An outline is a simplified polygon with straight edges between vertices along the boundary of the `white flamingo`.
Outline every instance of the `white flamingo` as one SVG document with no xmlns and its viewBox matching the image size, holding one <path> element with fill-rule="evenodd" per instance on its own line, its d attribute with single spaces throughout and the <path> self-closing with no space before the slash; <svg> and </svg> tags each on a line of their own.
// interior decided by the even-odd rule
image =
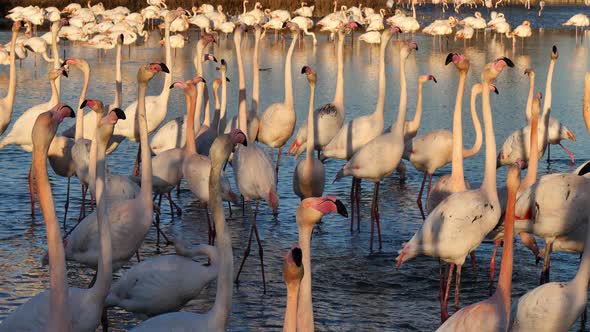
<svg viewBox="0 0 590 332">
<path fill-rule="evenodd" d="M 12 32 L 10 53 L 9 60 L 9 66 L 10 64 L 8 87 L 6 96 L 0 100 L 0 135 L 2 135 L 8 127 L 11 121 L 11 120 L 16 92 L 16 53 L 15 55 L 16 39 L 21 25 L 21 21 L 15 21 L 12 26 Z"/>
</svg>

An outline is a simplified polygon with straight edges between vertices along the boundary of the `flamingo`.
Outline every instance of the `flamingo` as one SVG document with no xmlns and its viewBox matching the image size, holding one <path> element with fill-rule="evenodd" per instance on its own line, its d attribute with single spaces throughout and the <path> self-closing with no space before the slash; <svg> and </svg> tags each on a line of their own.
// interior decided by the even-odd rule
<svg viewBox="0 0 590 332">
<path fill-rule="evenodd" d="M 474 29 L 473 28 L 469 26 L 466 26 L 462 29 L 457 31 L 454 38 L 455 42 L 458 39 L 463 39 L 464 41 L 464 48 L 466 44 L 466 40 L 470 40 L 473 36 L 474 33 Z"/>
<path fill-rule="evenodd" d="M 109 219 L 111 226 L 111 236 L 113 240 L 113 270 L 117 270 L 128 261 L 141 245 L 147 233 L 152 222 L 153 213 L 152 192 L 152 179 L 150 151 L 147 145 L 147 127 L 145 95 L 148 83 L 158 72 L 170 73 L 165 63 L 150 63 L 139 68 L 137 76 L 138 84 L 138 124 L 140 135 L 140 143 L 142 147 L 142 157 L 144 165 L 141 176 L 141 191 L 134 199 L 115 201 L 110 208 Z M 88 266 L 92 268 L 97 268 L 98 244 L 96 225 L 96 213 L 92 213 L 80 222 L 79 226 L 70 234 L 65 244 L 66 258 Z"/>
<path fill-rule="evenodd" d="M 283 260 L 283 278 L 287 287 L 287 300 L 283 328 L 283 332 L 296 332 L 297 314 L 299 292 L 300 284 L 304 274 L 304 268 L 302 262 L 302 251 L 299 245 L 294 245 L 286 254 Z"/>
<path fill-rule="evenodd" d="M 179 310 L 188 302 L 198 296 L 202 289 L 217 277 L 219 255 L 217 247 L 201 244 L 190 250 L 181 240 L 175 240 L 176 254 L 152 257 L 141 262 L 125 272 L 118 280 L 114 282 L 105 301 L 105 307 L 121 307 L 130 312 L 152 316 Z M 209 266 L 194 260 L 195 255 L 206 254 L 210 262 Z"/>
<path fill-rule="evenodd" d="M 511 36 L 513 39 L 513 48 L 514 48 L 516 41 L 515 37 L 517 37 L 521 38 L 522 49 L 523 47 L 524 49 L 524 38 L 529 38 L 532 34 L 531 24 L 529 20 L 525 20 L 522 24 L 518 26 L 512 31 Z"/>
<path fill-rule="evenodd" d="M 583 14 L 584 13 L 580 13 L 573 16 L 564 23 L 561 25 L 566 26 L 575 26 L 576 34 L 576 40 L 577 42 L 578 30 L 579 27 L 583 30 L 584 27 L 590 26 L 590 20 L 587 15 Z"/>
<path fill-rule="evenodd" d="M 5 97 L 0 100 L 0 136 L 4 133 L 10 124 L 11 120 L 16 92 L 16 55 L 15 51 L 16 43 L 16 39 L 18 35 L 18 32 L 21 26 L 21 21 L 15 21 L 12 26 L 12 32 L 9 62 L 10 67 L 9 72 L 9 77 L 7 93 Z"/>
<path fill-rule="evenodd" d="M 336 213 L 347 218 L 348 214 L 346 208 L 342 202 L 333 196 L 325 196 L 323 197 L 315 197 L 302 200 L 296 212 L 296 221 L 298 226 L 299 244 L 301 246 L 303 266 L 305 272 L 301 282 L 298 300 L 297 315 L 297 330 L 314 332 L 314 321 L 312 299 L 312 281 L 311 254 L 311 237 L 314 226 L 325 214 Z"/>
<path fill-rule="evenodd" d="M 148 331 L 176 329 L 180 330 L 203 331 L 226 331 L 227 320 L 231 311 L 232 293 L 233 258 L 230 230 L 226 226 L 221 196 L 221 180 L 222 169 L 234 147 L 237 143 L 247 144 L 247 139 L 245 133 L 239 130 L 233 130 L 229 135 L 222 135 L 217 138 L 212 146 L 210 155 L 212 163 L 209 188 L 212 200 L 210 204 L 211 211 L 215 224 L 217 243 L 219 254 L 219 271 L 217 277 L 217 289 L 216 298 L 212 308 L 206 314 L 198 314 L 186 312 L 177 312 L 160 315 L 145 321 L 135 327 L 132 331 Z"/>
<path fill-rule="evenodd" d="M 337 74 L 335 92 L 332 102 L 325 104 L 314 111 L 314 119 L 316 131 L 314 134 L 314 149 L 319 151 L 330 142 L 342 126 L 345 118 L 344 95 L 344 62 L 343 58 L 345 37 L 356 25 L 356 22 L 348 24 L 340 24 L 338 31 L 337 62 Z M 296 158 L 305 151 L 307 138 L 307 122 L 304 122 L 300 127 L 296 135 L 296 138 L 289 149 L 289 154 L 294 154 Z"/>
<path fill-rule="evenodd" d="M 306 2 L 302 2 L 301 5 L 301 7 L 297 9 L 292 13 L 295 15 L 297 15 L 305 17 L 310 17 L 310 19 L 313 15 L 313 12 L 315 8 L 315 5 L 309 6 L 308 7 Z"/>
<path fill-rule="evenodd" d="M 50 290 L 40 293 L 18 308 L 2 322 L 2 328 L 8 330 L 43 329 L 59 331 L 69 331 L 73 329 L 68 296 L 67 273 L 59 225 L 55 211 L 51 189 L 47 173 L 47 158 L 49 147 L 59 125 L 65 117 L 74 117 L 75 115 L 72 109 L 63 104 L 57 104 L 50 111 L 39 114 L 32 129 L 33 151 L 33 166 L 39 194 L 39 200 L 46 226 L 48 249 L 50 256 Z M 45 311 L 44 320 L 40 314 L 41 310 Z"/>
<path fill-rule="evenodd" d="M 310 86 L 310 99 L 308 112 L 307 133 L 307 147 L 305 160 L 299 161 L 293 174 L 293 190 L 300 199 L 304 199 L 308 197 L 319 197 L 323 194 L 325 182 L 325 169 L 323 163 L 313 157 L 315 128 L 314 113 L 315 88 L 317 77 L 316 73 L 310 66 L 305 66 L 301 69 L 301 73 L 306 75 L 308 81 Z"/>
<path fill-rule="evenodd" d="M 298 38 L 299 27 L 295 23 L 287 22 L 287 27 L 291 29 L 292 39 L 285 61 L 285 81 L 284 85 L 285 95 L 283 103 L 274 103 L 267 107 L 260 117 L 257 139 L 262 143 L 270 147 L 274 153 L 274 148 L 278 148 L 278 152 L 275 170 L 277 180 L 283 147 L 288 139 L 292 136 L 295 127 L 296 119 L 296 115 L 294 110 L 291 65 L 292 67 L 292 57 L 296 42 Z"/>
<path fill-rule="evenodd" d="M 379 251 L 382 247 L 379 211 L 379 185 L 381 180 L 392 172 L 399 164 L 401 160 L 404 148 L 404 132 L 407 101 L 407 92 L 405 72 L 405 63 L 412 50 L 418 50 L 418 44 L 411 42 L 401 47 L 400 52 L 400 100 L 397 120 L 392 126 L 391 132 L 380 135 L 376 137 L 358 149 L 337 174 L 335 180 L 336 181 L 345 176 L 352 176 L 357 179 L 365 179 L 374 182 L 374 189 L 371 213 L 371 230 L 370 249 L 372 252 L 373 244 L 374 223 L 376 223 L 379 242 Z"/>
<path fill-rule="evenodd" d="M 486 149 L 484 178 L 480 188 L 456 193 L 450 196 L 438 205 L 428 216 L 423 225 L 404 246 L 396 259 L 398 268 L 404 262 L 421 254 L 438 257 L 442 260 L 451 263 L 445 292 L 441 292 L 441 319 L 443 323 L 448 317 L 448 299 L 454 266 L 458 265 L 457 270 L 455 300 L 455 308 L 459 303 L 459 290 L 461 269 L 467 255 L 478 247 L 484 238 L 497 223 L 500 217 L 500 205 L 496 188 L 495 143 L 490 102 L 489 98 L 491 82 L 496 79 L 506 66 L 513 67 L 513 62 L 504 56 L 486 65 L 482 74 L 482 104 L 485 132 Z"/>
<path fill-rule="evenodd" d="M 453 315 L 441 326 L 436 330 L 441 332 L 462 330 L 469 331 L 507 331 L 510 321 L 510 306 L 512 282 L 513 258 L 514 218 L 514 212 L 516 200 L 516 193 L 519 185 L 520 171 L 520 167 L 517 165 L 511 167 L 508 172 L 507 176 L 508 200 L 506 204 L 504 243 L 500 272 L 500 279 L 495 293 L 489 298 L 463 308 Z"/>
</svg>

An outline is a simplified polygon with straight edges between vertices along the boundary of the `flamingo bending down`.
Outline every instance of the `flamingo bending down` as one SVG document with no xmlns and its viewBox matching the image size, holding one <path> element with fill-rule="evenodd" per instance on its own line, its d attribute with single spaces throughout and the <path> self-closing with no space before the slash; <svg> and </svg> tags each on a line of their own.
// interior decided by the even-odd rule
<svg viewBox="0 0 590 332">
<path fill-rule="evenodd" d="M 39 194 L 39 199 L 46 227 L 48 247 L 50 258 L 50 290 L 42 292 L 17 308 L 15 312 L 5 318 L 2 324 L 3 329 L 16 331 L 45 329 L 59 331 L 69 331 L 73 329 L 68 296 L 67 274 L 65 260 L 64 250 L 61 240 L 60 229 L 55 211 L 51 189 L 47 173 L 47 158 L 49 147 L 59 125 L 65 117 L 74 117 L 75 115 L 72 109 L 63 104 L 57 104 L 48 112 L 44 112 L 38 116 L 32 129 L 33 166 Z"/>
<path fill-rule="evenodd" d="M 316 73 L 311 67 L 305 66 L 301 69 L 301 73 L 306 75 L 310 86 L 310 100 L 308 114 L 307 131 L 308 135 L 307 140 L 306 158 L 299 161 L 293 174 L 293 189 L 297 196 L 301 199 L 309 197 L 319 197 L 323 194 L 325 182 L 325 169 L 323 163 L 313 157 L 314 143 L 315 123 L 313 110 L 315 97 Z"/>
<path fill-rule="evenodd" d="M 283 103 L 275 103 L 269 106 L 260 116 L 258 133 L 257 137 L 260 142 L 270 147 L 271 149 L 278 148 L 278 152 L 275 170 L 277 181 L 283 147 L 288 139 L 292 136 L 296 121 L 296 115 L 294 109 L 291 65 L 292 67 L 292 57 L 296 42 L 298 38 L 299 28 L 296 24 L 287 21 L 286 25 L 292 30 L 292 40 L 285 61 L 285 97 Z"/>
<path fill-rule="evenodd" d="M 256 236 L 261 263 L 262 276 L 264 291 L 265 293 L 266 287 L 264 269 L 262 244 L 259 236 L 256 224 L 256 218 L 259 199 L 265 199 L 275 214 L 277 213 L 279 203 L 279 199 L 276 188 L 275 171 L 273 171 L 273 164 L 267 153 L 256 143 L 253 142 L 247 146 L 241 146 L 234 154 L 232 165 L 236 179 L 236 183 L 240 193 L 244 196 L 248 206 L 250 209 L 250 200 L 256 200 L 256 212 L 252 215 L 251 227 L 247 246 L 235 280 L 238 281 L 242 269 L 246 260 L 249 255 L 253 235 Z M 238 124 L 242 132 L 247 132 L 247 116 L 246 93 L 246 86 L 241 49 L 242 36 L 245 30 L 245 26 L 239 26 L 234 33 L 234 41 L 238 66 L 239 80 L 239 119 Z"/>
<path fill-rule="evenodd" d="M 14 21 L 12 28 L 12 32 L 9 61 L 10 63 L 8 87 L 6 96 L 0 100 L 0 135 L 2 135 L 8 127 L 11 121 L 11 120 L 16 92 L 16 55 L 15 51 L 16 43 L 16 39 L 18 36 L 18 32 L 21 26 L 21 21 Z"/>
<path fill-rule="evenodd" d="M 306 272 L 301 282 L 298 300 L 297 317 L 297 330 L 314 332 L 314 323 L 312 299 L 311 266 L 311 247 L 310 242 L 314 226 L 324 215 L 332 213 L 337 213 L 345 217 L 349 217 L 346 208 L 340 200 L 332 196 L 307 198 L 302 201 L 296 212 L 296 221 L 298 226 L 299 242 L 303 256 L 303 267 Z"/>
<path fill-rule="evenodd" d="M 520 170 L 520 166 L 517 165 L 510 168 L 507 175 L 508 201 L 505 216 L 505 220 L 504 247 L 502 257 L 498 287 L 495 292 L 490 298 L 463 308 L 450 317 L 437 331 L 507 331 L 510 320 L 510 310 L 512 279 L 513 261 L 514 214 L 517 189 L 519 185 Z"/>
<path fill-rule="evenodd" d="M 370 249 L 372 252 L 373 244 L 374 222 L 377 226 L 377 230 L 379 243 L 379 251 L 382 247 L 379 210 L 379 187 L 380 181 L 398 167 L 401 160 L 404 148 L 404 135 L 405 119 L 407 107 L 407 92 L 405 70 L 405 63 L 412 50 L 418 50 L 418 44 L 411 42 L 402 46 L 400 50 L 400 72 L 399 76 L 400 86 L 400 100 L 398 113 L 396 122 L 392 126 L 391 132 L 379 135 L 357 150 L 350 159 L 337 174 L 335 180 L 336 181 L 345 176 L 352 176 L 357 179 L 365 179 L 374 182 L 374 190 L 371 214 L 371 230 Z"/>
<path fill-rule="evenodd" d="M 219 252 L 219 271 L 217 277 L 217 289 L 215 301 L 211 309 L 206 314 L 198 314 L 187 312 L 177 312 L 160 315 L 145 321 L 135 327 L 133 331 L 185 330 L 196 331 L 222 331 L 226 330 L 227 321 L 231 310 L 232 292 L 233 256 L 230 231 L 227 227 L 224 214 L 221 195 L 221 179 L 222 170 L 236 143 L 247 144 L 246 136 L 242 131 L 234 130 L 228 135 L 220 135 L 213 144 L 210 155 L 212 163 L 209 186 L 211 201 L 210 205 L 211 211 L 215 224 L 217 245 Z"/>
<path fill-rule="evenodd" d="M 152 223 L 153 212 L 151 158 L 147 138 L 147 126 L 145 96 L 148 83 L 158 72 L 170 73 L 168 69 L 164 63 L 152 63 L 140 67 L 137 74 L 138 86 L 138 97 L 137 118 L 142 148 L 142 155 L 143 167 L 141 177 L 141 191 L 134 199 L 113 202 L 109 216 L 109 221 L 111 225 L 111 234 L 113 246 L 113 269 L 117 270 L 129 260 L 141 245 Z M 96 225 L 96 213 L 92 213 L 80 222 L 79 226 L 72 232 L 65 245 L 66 258 L 96 269 L 98 257 L 98 243 Z"/>
<path fill-rule="evenodd" d="M 302 280 L 304 273 L 304 269 L 302 259 L 302 251 L 299 245 L 294 245 L 286 254 L 283 261 L 283 278 L 287 287 L 287 300 L 283 328 L 283 332 L 296 332 L 298 301 L 301 280 Z"/>
<path fill-rule="evenodd" d="M 496 186 L 495 149 L 495 141 L 489 95 L 491 82 L 496 79 L 506 66 L 513 67 L 512 61 L 506 57 L 502 57 L 486 65 L 482 74 L 482 104 L 486 147 L 484 179 L 480 188 L 456 193 L 450 196 L 438 205 L 428 216 L 422 226 L 404 246 L 396 260 L 398 266 L 408 260 L 421 254 L 436 257 L 450 263 L 449 274 L 445 291 L 441 293 L 441 319 L 443 323 L 448 317 L 448 299 L 454 266 L 458 264 L 457 271 L 455 301 L 455 307 L 459 304 L 459 290 L 461 269 L 467 255 L 478 247 L 484 238 L 494 227 L 498 222 L 501 212 Z"/>
</svg>

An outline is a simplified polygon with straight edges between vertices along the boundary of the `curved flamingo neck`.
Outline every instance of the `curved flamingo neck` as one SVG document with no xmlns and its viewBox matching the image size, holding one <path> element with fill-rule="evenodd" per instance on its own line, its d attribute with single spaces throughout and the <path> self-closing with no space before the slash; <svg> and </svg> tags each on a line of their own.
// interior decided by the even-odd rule
<svg viewBox="0 0 590 332">
<path fill-rule="evenodd" d="M 407 122 L 406 130 L 404 136 L 410 138 L 415 137 L 419 128 L 421 122 L 423 107 L 423 90 L 424 82 L 419 82 L 417 92 L 416 111 L 413 119 Z"/>
<path fill-rule="evenodd" d="M 15 50 L 16 46 L 16 40 L 18 35 L 18 31 L 12 33 L 11 42 L 10 54 L 9 59 L 10 63 L 9 76 L 9 82 L 7 94 L 0 102 L 3 103 L 4 109 L 0 116 L 10 119 L 13 109 L 14 102 L 16 91 L 16 54 Z"/>
<path fill-rule="evenodd" d="M 151 209 L 153 205 L 151 198 L 152 186 L 152 173 L 151 152 L 148 145 L 148 133 L 145 102 L 146 91 L 148 82 L 138 81 L 138 87 L 137 118 L 140 137 L 141 161 L 142 165 L 141 180 L 141 185 L 140 196 L 145 205 Z"/>
<path fill-rule="evenodd" d="M 530 83 L 529 92 L 527 99 L 525 114 L 527 122 L 529 122 L 531 118 L 532 102 L 533 104 L 534 90 L 535 82 L 533 73 L 532 73 L 530 74 L 529 75 L 529 79 Z"/>
<path fill-rule="evenodd" d="M 297 311 L 297 330 L 302 331 L 314 331 L 314 322 L 312 300 L 311 275 L 311 249 L 310 242 L 313 229 L 313 226 L 309 226 L 306 222 L 305 225 L 299 225 L 299 244 L 301 248 L 303 256 L 302 259 L 305 272 L 301 281 L 299 293 L 299 301 Z"/>
<path fill-rule="evenodd" d="M 291 69 L 292 65 L 291 61 L 295 46 L 295 44 L 298 38 L 299 33 L 292 33 L 292 41 L 290 46 L 286 57 L 285 70 L 285 95 L 284 104 L 292 108 L 293 108 L 293 98 L 292 77 L 292 71 Z"/>
<path fill-rule="evenodd" d="M 194 58 L 193 57 L 193 62 L 195 67 L 197 76 L 202 76 L 203 74 L 202 64 L 203 54 L 204 49 L 206 46 L 206 41 L 202 39 L 200 40 L 199 40 L 196 46 L 196 54 Z"/>
<path fill-rule="evenodd" d="M 462 124 L 462 102 L 464 91 L 465 82 L 467 74 L 467 70 L 461 70 L 459 74 L 460 77 L 457 91 L 455 107 L 453 115 L 453 139 L 452 160 L 451 187 L 457 191 L 463 191 L 467 189 L 465 185 L 463 163 L 463 147 Z"/>
<path fill-rule="evenodd" d="M 78 108 L 76 115 L 75 139 L 75 141 L 84 138 L 84 111 L 82 108 Z M 90 68 L 84 65 L 80 68 L 84 75 L 84 81 L 83 85 L 78 104 L 79 107 L 86 98 L 87 93 L 89 84 L 90 74 Z"/>
<path fill-rule="evenodd" d="M 551 110 L 552 96 L 552 83 L 553 75 L 556 59 L 552 58 L 550 62 L 547 76 L 545 92 L 543 107 L 543 112 L 542 116 L 544 125 L 547 126 L 549 119 Z"/>
<path fill-rule="evenodd" d="M 47 156 L 50 139 L 40 144 L 34 144 L 32 165 L 36 180 L 39 201 L 46 227 L 47 242 L 49 261 L 50 283 L 50 297 L 49 316 L 47 329 L 53 331 L 70 331 L 70 315 L 67 309 L 67 295 L 68 291 L 64 249 L 61 234 L 56 215 L 54 205 L 51 189 L 47 174 Z M 52 137 L 55 136 L 55 127 L 52 132 L 46 132 L 45 134 Z"/>
<path fill-rule="evenodd" d="M 478 94 L 481 94 L 481 84 L 479 84 L 479 88 L 472 89 L 471 99 L 470 103 L 470 107 L 471 117 L 475 132 L 475 139 L 474 143 L 472 147 L 468 149 L 463 148 L 463 154 L 464 158 L 470 157 L 474 155 L 479 152 L 483 143 L 483 135 L 479 118 L 477 112 L 476 102 Z"/>
<path fill-rule="evenodd" d="M 523 191 L 534 184 L 536 181 L 538 170 L 539 153 L 538 148 L 538 109 L 532 112 L 531 124 L 530 141 L 529 145 L 530 147 L 530 151 L 528 167 L 527 173 L 525 177 L 521 183 L 519 188 L 519 192 Z"/>
<path fill-rule="evenodd" d="M 485 142 L 486 146 L 485 157 L 485 165 L 484 178 L 480 188 L 487 192 L 494 200 L 498 200 L 496 184 L 496 146 L 494 134 L 493 123 L 490 101 L 490 83 L 487 79 L 483 79 L 482 86 L 482 109 L 485 132 Z"/>
<path fill-rule="evenodd" d="M 196 153 L 195 131 L 196 133 L 195 124 L 195 115 L 196 111 L 195 98 L 186 93 L 185 95 L 187 115 L 186 134 L 185 150 L 185 154 L 191 155 Z"/>
<path fill-rule="evenodd" d="M 218 125 L 217 130 L 218 134 L 225 129 L 226 121 L 227 98 L 227 87 L 226 74 L 225 70 L 222 70 L 221 73 L 221 101 L 220 116 Z"/>
<path fill-rule="evenodd" d="M 51 97 L 49 102 L 51 106 L 52 106 L 56 105 L 59 101 L 59 89 L 56 82 L 59 78 L 55 79 L 50 79 L 50 84 L 52 92 Z"/>
<path fill-rule="evenodd" d="M 255 38 L 254 52 L 252 68 L 253 67 L 252 95 L 250 111 L 256 114 L 258 113 L 259 103 L 259 84 L 259 51 L 260 33 L 256 31 Z"/>
<path fill-rule="evenodd" d="M 403 138 L 404 132 L 405 120 L 407 108 L 407 85 L 405 71 L 405 66 L 407 57 L 402 55 L 400 59 L 400 70 L 399 74 L 400 86 L 400 97 L 398 113 L 396 122 L 392 126 L 392 133 L 394 128 Z"/>
<path fill-rule="evenodd" d="M 210 201 L 209 206 L 215 226 L 217 245 L 219 249 L 219 269 L 217 279 L 217 290 L 214 305 L 208 314 L 211 324 L 208 326 L 214 326 L 219 327 L 219 330 L 225 330 L 225 326 L 231 310 L 233 278 L 233 255 L 230 230 L 226 224 L 221 195 L 221 177 L 223 165 L 229 156 L 228 152 L 223 163 L 219 163 L 215 158 L 212 158 L 212 165 L 210 173 L 209 192 Z"/>
<path fill-rule="evenodd" d="M 244 1 L 243 4 L 243 14 L 246 14 L 247 12 L 246 3 L 248 2 Z"/>
<path fill-rule="evenodd" d="M 344 56 L 343 55 L 344 44 L 346 35 L 343 32 L 338 34 L 339 38 L 338 40 L 337 59 L 337 77 L 335 94 L 332 103 L 336 108 L 337 112 L 344 114 L 344 81 L 343 66 L 344 68 L 343 60 Z"/>
<path fill-rule="evenodd" d="M 116 63 L 116 87 L 114 101 L 110 106 L 111 110 L 113 108 L 121 107 L 122 103 L 122 72 L 121 68 L 122 64 L 122 44 L 118 42 L 117 46 Z"/>
<path fill-rule="evenodd" d="M 54 61 L 53 62 L 53 68 L 56 69 L 60 68 L 61 64 L 60 64 L 58 47 L 57 44 L 58 33 L 60 28 L 60 21 L 52 23 L 51 29 L 52 41 L 52 52 Z M 55 85 L 58 92 L 60 91 L 60 83 L 61 79 L 58 75 Z M 52 106 L 56 104 L 57 102 L 53 103 L 52 102 Z"/>
<path fill-rule="evenodd" d="M 315 82 L 310 83 L 310 99 L 308 111 L 307 130 L 306 155 L 306 161 L 309 165 L 313 165 L 313 154 L 315 143 L 314 139 L 315 133 L 314 135 L 315 129 L 314 109 L 315 91 Z M 313 168 L 308 166 L 308 174 L 312 174 Z"/>
<path fill-rule="evenodd" d="M 384 106 L 385 100 L 385 91 L 386 87 L 385 72 L 385 51 L 390 37 L 382 36 L 381 39 L 380 51 L 379 66 L 379 77 L 378 94 L 378 98 L 375 111 L 373 115 L 378 118 L 383 119 Z"/>
<path fill-rule="evenodd" d="M 221 105 L 220 107 L 219 88 L 214 87 L 213 91 L 214 103 L 215 107 L 214 108 L 214 112 L 213 121 L 211 124 L 210 128 L 216 133 L 217 133 L 219 126 L 220 111 Z"/>
<path fill-rule="evenodd" d="M 234 40 L 236 51 L 237 62 L 238 66 L 239 80 L 239 94 L 238 127 L 242 132 L 247 133 L 247 125 L 246 86 L 243 63 L 241 52 L 241 39 L 242 41 L 241 33 L 239 33 L 234 36 Z"/>
<path fill-rule="evenodd" d="M 513 190 L 509 190 L 504 223 L 504 240 L 499 277 L 498 286 L 494 295 L 495 296 L 499 296 L 504 308 L 506 317 L 509 317 L 510 313 L 511 290 L 512 282 L 513 260 L 514 218 L 515 214 L 516 192 Z"/>
<path fill-rule="evenodd" d="M 583 99 L 583 110 L 582 108 L 584 121 L 588 132 L 590 133 L 590 73 L 586 73 L 585 78 L 584 92 Z"/>
<path fill-rule="evenodd" d="M 172 78 L 173 68 L 171 58 L 172 58 L 171 54 L 170 37 L 170 24 L 166 22 L 165 27 L 165 59 L 166 65 L 169 69 L 170 73 L 165 73 L 165 80 L 159 97 L 167 101 L 168 100 L 170 92 L 169 86 L 170 86 L 172 82 Z"/>
<path fill-rule="evenodd" d="M 300 281 L 294 281 L 287 283 L 287 302 L 286 306 L 285 317 L 283 327 L 283 332 L 296 332 L 296 331 L 298 300 L 300 285 Z"/>
<path fill-rule="evenodd" d="M 208 91 L 208 87 L 205 83 L 203 90 L 204 95 L 203 99 L 204 105 L 204 116 L 202 124 L 202 126 L 210 127 L 210 104 Z M 196 119 L 196 121 L 200 121 L 200 115 L 199 113 L 199 118 Z"/>
</svg>

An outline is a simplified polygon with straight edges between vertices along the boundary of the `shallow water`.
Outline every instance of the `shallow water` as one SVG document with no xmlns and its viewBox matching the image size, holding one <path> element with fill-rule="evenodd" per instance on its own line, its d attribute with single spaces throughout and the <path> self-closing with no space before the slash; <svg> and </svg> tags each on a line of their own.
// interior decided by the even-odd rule
<svg viewBox="0 0 590 332">
<path fill-rule="evenodd" d="M 397 174 L 384 180 L 381 189 L 382 251 L 369 253 L 371 186 L 365 184 L 361 195 L 362 231 L 350 233 L 348 220 L 339 216 L 326 216 L 320 230 L 314 233 L 312 243 L 313 288 L 316 328 L 320 331 L 433 331 L 439 324 L 438 285 L 438 265 L 435 259 L 424 257 L 408 262 L 399 269 L 394 267 L 396 253 L 421 225 L 420 214 L 415 202 L 423 175 L 408 166 L 408 180 L 401 186 Z M 425 85 L 424 116 L 420 133 L 450 126 L 458 76 L 453 66 L 444 67 L 444 59 L 449 51 L 463 51 L 471 61 L 467 87 L 478 81 L 484 65 L 501 54 L 513 59 L 517 68 L 505 70 L 496 82 L 501 95 L 492 97 L 495 135 L 499 147 L 507 135 L 524 124 L 523 112 L 528 91 L 528 77 L 522 73 L 528 66 L 536 69 L 536 90 L 543 91 L 551 45 L 558 45 L 560 57 L 557 61 L 553 84 L 553 115 L 577 135 L 577 142 L 563 142 L 576 156 L 576 167 L 590 157 L 585 147 L 590 143 L 581 115 L 583 76 L 589 69 L 588 38 L 576 46 L 573 29 L 557 29 L 564 20 L 578 12 L 589 12 L 588 7 L 547 6 L 540 20 L 535 10 L 527 12 L 519 8 L 502 9 L 515 27 L 525 18 L 533 21 L 533 37 L 526 40 L 524 50 L 492 36 L 480 34 L 465 50 L 462 42 L 450 42 L 448 50 L 433 50 L 431 38 L 420 34 L 414 37 L 420 48 L 407 62 L 409 116 L 413 116 L 418 74 L 434 74 L 439 81 L 436 85 L 430 82 Z M 31 220 L 26 179 L 31 156 L 15 146 L 0 150 L 0 173 L 3 179 L 0 194 L 0 320 L 33 295 L 48 287 L 49 272 L 39 263 L 45 249 L 45 231 L 41 217 Z M 279 330 L 282 326 L 286 290 L 281 276 L 282 256 L 298 238 L 294 214 L 299 201 L 292 191 L 291 176 L 297 161 L 283 155 L 279 180 L 280 207 L 278 217 L 274 218 L 265 203 L 261 205 L 258 224 L 264 247 L 267 293 L 263 294 L 256 246 L 247 262 L 238 287 L 234 288 L 233 306 L 229 326 L 232 331 Z M 347 119 L 373 111 L 377 93 L 378 51 L 356 41 L 352 46 L 348 38 L 345 50 L 345 98 Z M 302 65 L 311 65 L 318 73 L 317 106 L 332 99 L 336 76 L 334 47 L 321 34 L 317 48 L 308 40 L 295 50 L 293 61 L 293 82 L 298 123 L 306 117 L 309 96 L 307 80 L 298 73 Z M 172 223 L 168 204 L 163 205 L 163 229 L 168 235 L 195 243 L 207 242 L 204 210 L 183 185 L 179 200 L 184 213 Z M 261 109 L 282 99 L 285 46 L 275 43 L 271 33 L 263 44 L 261 66 L 272 70 L 261 72 Z M 50 93 L 46 78 L 48 66 L 40 63 L 36 74 L 32 57 L 24 61 L 18 72 L 18 90 L 13 120 L 29 107 L 48 100 Z M 80 47 L 67 45 L 67 57 L 84 57 L 92 64 L 92 77 L 88 97 L 111 102 L 114 90 L 114 54 L 111 50 L 99 64 L 96 50 Z M 163 50 L 156 42 L 156 32 L 149 42 L 124 51 L 123 76 L 124 107 L 136 98 L 136 69 L 143 62 L 164 60 Z M 478 264 L 476 277 L 468 266 L 464 269 L 461 302 L 464 306 L 488 297 L 488 264 L 492 245 L 484 242 L 477 251 Z M 518 241 L 515 253 L 513 295 L 514 299 L 537 285 L 540 266 L 535 266 L 533 257 Z M 386 126 L 396 114 L 399 95 L 398 74 L 399 41 L 391 40 L 386 55 L 387 75 Z M 232 42 L 221 39 L 211 52 L 228 62 L 229 92 L 228 111 L 232 116 L 237 110 L 237 70 Z M 232 233 L 236 271 L 247 241 L 250 221 L 242 219 L 241 208 L 233 206 L 233 215 L 227 219 Z M 570 280 L 577 270 L 579 255 L 555 253 L 553 257 L 552 280 Z M 137 147 L 135 143 L 125 142 L 108 160 L 110 167 L 118 173 L 130 174 Z M 325 194 L 338 196 L 348 205 L 350 179 L 330 184 L 342 161 L 330 160 L 326 163 L 327 179 Z M 173 80 L 188 79 L 194 75 L 192 60 L 194 33 L 192 41 L 174 57 Z M 552 163 L 540 162 L 540 174 L 573 171 L 567 155 L 560 148 L 552 147 Z M 63 101 L 73 106 L 77 104 L 82 78 L 74 69 L 69 79 L 62 79 Z M 134 315 L 113 308 L 109 313 L 114 332 L 127 330 L 142 320 Z M 213 283 L 183 310 L 195 312 L 206 312 L 214 299 L 216 287 Z M 465 175 L 472 184 L 479 185 L 483 174 L 483 152 L 465 162 Z M 62 217 L 66 194 L 66 180 L 50 174 L 58 216 Z M 92 271 L 69 263 L 70 285 L 83 286 L 91 280 Z M 185 108 L 182 93 L 174 89 L 170 98 L 167 120 L 182 114 Z M 80 186 L 74 177 L 68 223 L 69 227 L 74 224 L 80 201 Z M 247 79 L 250 84 L 253 42 L 251 36 L 242 44 Z M 464 99 L 464 140 L 469 144 L 475 139 L 468 115 L 469 100 Z M 155 231 L 151 230 L 140 252 L 144 259 L 155 254 Z M 156 94 L 163 87 L 163 76 L 150 83 L 150 94 Z M 208 62 L 204 69 L 207 82 L 219 75 Z M 7 86 L 9 68 L 5 67 L 0 70 L 0 86 Z M 429 8 L 421 19 L 429 21 L 440 14 Z M 498 174 L 498 186 L 503 185 L 506 171 L 503 167 Z M 9 32 L 0 32 L 0 41 L 9 40 Z M 436 173 L 436 177 L 451 172 L 448 166 Z M 74 122 L 69 118 L 60 128 L 67 128 Z M 170 246 L 164 252 L 174 251 Z"/>
</svg>

